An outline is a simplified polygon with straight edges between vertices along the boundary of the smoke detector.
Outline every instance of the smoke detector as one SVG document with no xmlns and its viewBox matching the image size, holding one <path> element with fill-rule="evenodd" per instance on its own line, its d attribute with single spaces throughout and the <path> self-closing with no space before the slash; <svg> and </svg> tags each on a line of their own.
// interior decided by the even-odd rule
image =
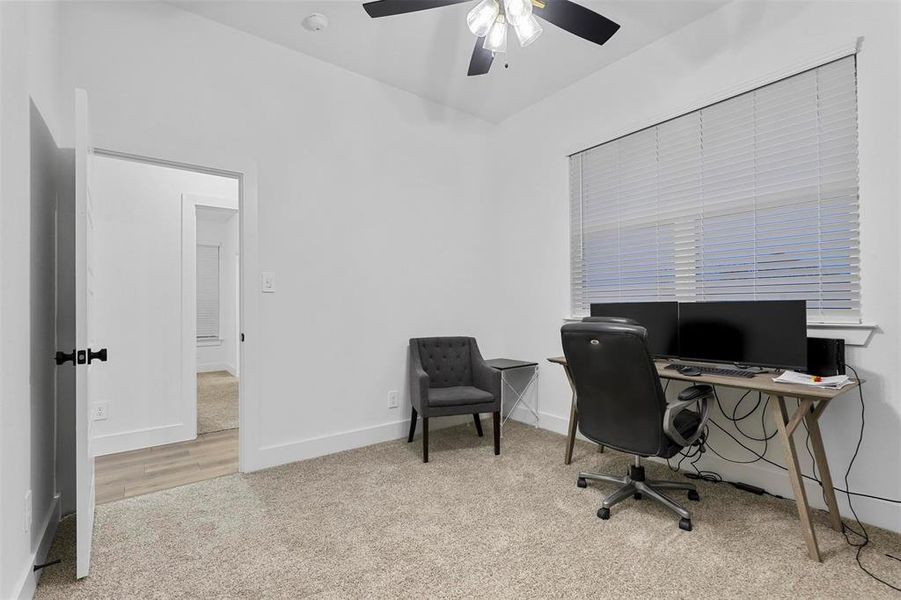
<svg viewBox="0 0 901 600">
<path fill-rule="evenodd" d="M 310 31 L 316 32 L 321 31 L 326 29 L 328 25 L 328 18 L 324 15 L 320 13 L 313 13 L 305 18 L 302 23 L 304 28 Z"/>
</svg>

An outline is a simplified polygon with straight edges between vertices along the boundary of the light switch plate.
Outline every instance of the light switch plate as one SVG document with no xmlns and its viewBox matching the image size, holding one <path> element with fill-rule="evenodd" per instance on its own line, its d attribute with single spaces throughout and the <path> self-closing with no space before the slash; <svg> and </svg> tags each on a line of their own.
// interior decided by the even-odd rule
<svg viewBox="0 0 901 600">
<path fill-rule="evenodd" d="M 275 272 L 263 272 L 261 275 L 261 291 L 264 293 L 274 293 L 276 288 L 275 287 Z"/>
</svg>

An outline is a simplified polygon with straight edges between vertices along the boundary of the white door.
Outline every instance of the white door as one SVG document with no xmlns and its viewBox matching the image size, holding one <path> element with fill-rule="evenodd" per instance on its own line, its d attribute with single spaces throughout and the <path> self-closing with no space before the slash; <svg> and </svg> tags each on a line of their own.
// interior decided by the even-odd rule
<svg viewBox="0 0 901 600">
<path fill-rule="evenodd" d="M 91 326 L 93 319 L 94 290 L 92 260 L 94 225 L 90 185 L 92 172 L 93 150 L 90 140 L 87 93 L 83 90 L 75 90 L 75 155 L 76 159 L 75 188 L 75 234 L 76 248 L 75 255 L 76 383 L 76 498 L 77 523 L 76 540 L 77 564 L 76 574 L 78 579 L 89 575 L 95 504 L 95 485 L 94 458 L 92 450 L 92 423 L 91 412 L 92 400 L 91 371 L 99 360 L 94 354 L 99 348 L 91 334 Z"/>
</svg>

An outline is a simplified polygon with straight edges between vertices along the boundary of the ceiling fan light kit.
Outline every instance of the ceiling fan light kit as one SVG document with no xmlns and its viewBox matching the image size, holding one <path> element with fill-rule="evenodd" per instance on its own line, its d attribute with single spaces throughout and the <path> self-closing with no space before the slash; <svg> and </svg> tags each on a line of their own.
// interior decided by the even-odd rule
<svg viewBox="0 0 901 600">
<path fill-rule="evenodd" d="M 512 25 L 521 46 L 525 47 L 531 44 L 541 35 L 543 28 L 537 17 L 587 41 L 600 45 L 605 43 L 621 28 L 618 24 L 605 17 L 570 0 L 480 0 L 468 13 L 466 18 L 468 28 L 477 38 L 467 74 L 471 76 L 483 75 L 489 72 L 496 53 L 506 52 L 508 24 Z M 473 0 L 373 0 L 363 4 L 364 9 L 373 18 L 387 17 L 471 2 Z"/>
<path fill-rule="evenodd" d="M 541 34 L 543 29 L 534 15 L 531 14 L 526 17 L 517 20 L 513 22 L 515 32 L 521 46 L 526 47 L 536 40 Z"/>
<path fill-rule="evenodd" d="M 506 21 L 504 15 L 499 14 L 484 40 L 483 48 L 495 53 L 506 52 L 507 46 L 507 30 Z"/>
<path fill-rule="evenodd" d="M 495 0 L 482 0 L 467 14 L 467 24 L 471 32 L 479 38 L 485 37 L 494 24 L 499 14 L 499 3 Z"/>
<path fill-rule="evenodd" d="M 505 11 L 510 20 L 515 23 L 517 20 L 525 18 L 532 14 L 532 5 L 531 0 L 504 0 L 505 4 Z"/>
<path fill-rule="evenodd" d="M 467 24 L 471 32 L 479 38 L 485 38 L 483 48 L 495 53 L 506 52 L 507 28 L 508 23 L 512 25 L 516 33 L 518 41 L 522 47 L 526 47 L 537 39 L 542 32 L 542 28 L 532 13 L 532 0 L 504 0 L 504 8 L 502 12 L 498 0 L 482 0 L 467 14 Z"/>
</svg>

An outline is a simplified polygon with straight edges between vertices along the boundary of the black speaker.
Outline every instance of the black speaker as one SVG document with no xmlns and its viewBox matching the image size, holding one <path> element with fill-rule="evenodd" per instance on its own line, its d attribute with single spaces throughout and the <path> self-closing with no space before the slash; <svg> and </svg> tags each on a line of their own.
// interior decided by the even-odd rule
<svg viewBox="0 0 901 600">
<path fill-rule="evenodd" d="M 807 338 L 808 373 L 817 376 L 829 376 L 844 375 L 846 371 L 845 364 L 845 343 L 843 339 L 812 338 Z"/>
</svg>

